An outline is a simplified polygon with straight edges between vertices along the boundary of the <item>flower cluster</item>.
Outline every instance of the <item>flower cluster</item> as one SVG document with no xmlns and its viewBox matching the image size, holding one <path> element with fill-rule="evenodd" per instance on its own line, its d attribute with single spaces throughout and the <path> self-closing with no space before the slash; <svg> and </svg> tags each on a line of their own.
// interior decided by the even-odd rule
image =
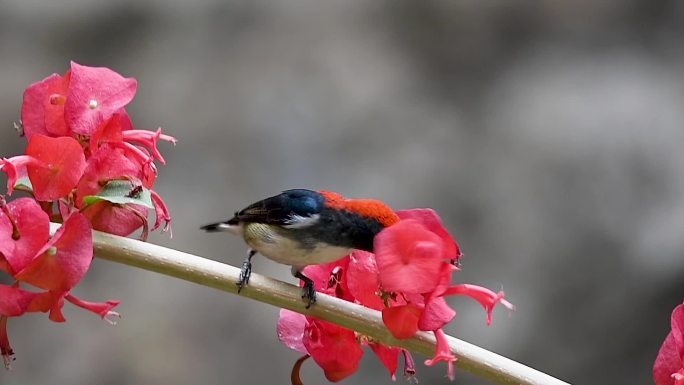
<svg viewBox="0 0 684 385">
<path fill-rule="evenodd" d="M 7 194 L 19 189 L 30 195 L 7 202 L 0 194 L 0 269 L 9 275 L 14 283 L 0 286 L 0 352 L 7 368 L 14 355 L 7 334 L 7 320 L 29 312 L 48 312 L 50 321 L 65 322 L 61 309 L 65 300 L 105 318 L 118 315 L 111 310 L 119 303 L 113 299 L 99 304 L 82 300 L 69 293 L 87 271 L 93 258 L 92 229 L 125 236 L 142 227 L 142 239 L 148 234 L 148 208 L 156 212 L 153 230 L 164 224 L 163 229 L 167 231 L 171 217 L 161 197 L 152 190 L 157 175 L 154 160 L 165 163 L 156 146 L 158 139 L 176 143 L 174 138 L 161 133 L 161 129 L 150 131 L 134 129 L 124 108 L 132 99 L 136 91 L 136 79 L 123 77 L 110 69 L 83 66 L 72 62 L 71 68 L 62 76 L 55 73 L 25 89 L 21 113 L 23 135 L 28 139 L 24 155 L 0 159 L 0 168 L 7 176 Z M 49 235 L 50 221 L 63 223 L 53 236 Z M 24 289 L 21 285 L 30 285 L 41 290 L 32 291 Z"/>
<path fill-rule="evenodd" d="M 656 385 L 684 385 L 684 304 L 679 304 L 673 311 L 671 317 L 671 330 L 661 346 L 654 364 L 653 371 L 653 378 Z"/>
<path fill-rule="evenodd" d="M 503 291 L 497 293 L 482 287 L 468 284 L 451 284 L 452 273 L 458 270 L 457 264 L 461 254 L 457 244 L 445 229 L 436 213 L 429 209 L 410 209 L 396 212 L 401 220 L 383 230 L 374 239 L 374 254 L 357 250 L 341 260 L 323 265 L 313 265 L 305 268 L 304 274 L 313 279 L 315 287 L 322 292 L 381 311 L 383 322 L 396 339 L 411 338 L 418 330 L 434 332 L 437 343 L 434 356 L 424 362 L 429 366 L 441 361 L 447 362 L 447 376 L 454 379 L 453 363 L 456 359 L 451 351 L 442 327 L 453 319 L 456 313 L 443 298 L 450 295 L 467 295 L 479 302 L 486 310 L 486 323 L 490 324 L 493 307 L 499 302 L 512 311 L 513 305 L 505 300 Z M 278 338 L 287 346 L 312 358 L 323 370 L 327 380 L 338 381 L 354 373 L 362 354 L 361 345 L 368 345 L 394 378 L 400 352 L 405 358 L 404 374 L 410 376 L 416 373 L 412 358 L 407 351 L 395 347 L 385 346 L 355 332 L 326 322 L 285 310 L 281 310 L 277 326 Z M 293 378 L 298 378 L 299 360 L 293 371 Z"/>
</svg>

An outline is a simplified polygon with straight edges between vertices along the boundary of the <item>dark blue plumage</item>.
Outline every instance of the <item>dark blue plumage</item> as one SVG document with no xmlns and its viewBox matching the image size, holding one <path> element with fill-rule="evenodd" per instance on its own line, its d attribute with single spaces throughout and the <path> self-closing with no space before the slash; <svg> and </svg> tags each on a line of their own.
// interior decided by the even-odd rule
<svg viewBox="0 0 684 385">
<path fill-rule="evenodd" d="M 291 222 L 293 215 L 304 217 L 309 217 L 316 214 L 319 214 L 324 207 L 324 197 L 318 192 L 305 189 L 293 189 L 287 190 L 276 196 L 270 197 L 250 205 L 244 209 L 236 213 L 234 217 L 227 222 L 232 225 L 242 222 L 254 222 L 281 225 L 285 225 Z"/>
</svg>

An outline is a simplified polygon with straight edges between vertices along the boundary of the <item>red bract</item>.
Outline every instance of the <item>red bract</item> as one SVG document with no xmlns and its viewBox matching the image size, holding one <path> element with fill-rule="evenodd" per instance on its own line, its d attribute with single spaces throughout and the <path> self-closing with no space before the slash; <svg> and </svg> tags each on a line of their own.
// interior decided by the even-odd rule
<svg viewBox="0 0 684 385">
<path fill-rule="evenodd" d="M 303 353 L 307 353 L 307 350 L 302 341 L 302 340 L 307 323 L 307 319 L 304 315 L 285 309 L 280 309 L 279 317 L 277 323 L 277 335 L 279 340 L 286 346 L 296 351 Z"/>
<path fill-rule="evenodd" d="M 658 385 L 684 385 L 684 304 L 679 304 L 673 311 L 671 317 L 671 330 L 661 346 L 655 361 L 653 369 L 653 376 L 654 382 Z"/>
<path fill-rule="evenodd" d="M 123 130 L 128 130 L 132 128 L 132 122 L 124 109 L 121 110 L 113 114 L 112 117 L 101 124 L 94 130 L 90 137 L 89 144 L 90 153 L 94 153 L 99 148 L 100 144 L 110 142 L 123 142 Z"/>
<path fill-rule="evenodd" d="M 360 359 L 363 353 L 356 339 L 355 332 L 324 321 L 312 319 L 306 326 L 302 342 L 313 359 L 323 370 L 326 377 L 329 381 L 336 382 L 342 380 L 356 371 Z"/>
<path fill-rule="evenodd" d="M 437 283 L 434 278 L 438 276 L 441 267 L 444 252 L 442 239 L 424 227 L 418 221 L 407 219 L 399 222 L 383 230 L 375 237 L 374 244 L 375 255 L 379 273 L 380 282 L 384 290 L 408 293 L 427 293 L 434 289 Z"/>
<path fill-rule="evenodd" d="M 40 288 L 58 292 L 67 292 L 78 283 L 88 269 L 92 260 L 93 252 L 92 245 L 91 226 L 87 219 L 80 213 L 73 213 L 68 217 L 49 242 L 45 244 L 36 257 L 23 269 L 16 274 L 14 278 L 19 281 L 28 283 Z"/>
<path fill-rule="evenodd" d="M 442 238 L 444 247 L 444 258 L 458 261 L 462 254 L 457 243 L 443 226 L 441 219 L 435 211 L 428 208 L 422 209 L 409 209 L 397 211 L 397 214 L 402 220 L 407 219 L 412 219 L 417 221 L 427 228 L 429 230 Z"/>
<path fill-rule="evenodd" d="M 0 316 L 5 316 L 12 317 L 21 315 L 27 311 L 32 301 L 36 298 L 36 293 L 21 289 L 15 286 L 4 285 L 0 284 Z"/>
<path fill-rule="evenodd" d="M 412 337 L 418 331 L 418 322 L 423 311 L 417 306 L 412 304 L 390 307 L 382 309 L 382 318 L 385 325 L 395 338 L 404 339 Z"/>
<path fill-rule="evenodd" d="M 35 200 L 28 198 L 19 198 L 5 205 L 4 201 L 0 198 L 0 261 L 3 255 L 6 265 L 3 269 L 12 275 L 26 267 L 49 238 L 49 219 L 47 214 L 43 211 Z"/>
<path fill-rule="evenodd" d="M 85 167 L 85 159 L 82 147 L 75 139 L 68 137 L 52 138 L 41 135 L 35 135 L 29 140 L 25 154 L 41 161 L 42 165 L 29 164 L 26 169 L 32 185 L 35 198 L 42 201 L 56 200 L 69 194 L 81 177 Z"/>
<path fill-rule="evenodd" d="M 29 139 L 36 134 L 40 134 L 54 137 L 67 136 L 71 134 L 64 119 L 64 107 L 69 79 L 68 73 L 63 77 L 57 74 L 53 74 L 38 82 L 31 85 L 25 90 L 23 100 L 21 111 L 21 116 L 24 134 Z"/>
<path fill-rule="evenodd" d="M 147 208 L 143 206 L 130 204 L 124 205 L 116 205 L 110 202 L 104 201 L 99 201 L 85 207 L 81 213 L 91 222 L 93 229 L 121 236 L 127 236 L 142 226 L 146 226 Z"/>
<path fill-rule="evenodd" d="M 398 356 L 402 349 L 394 347 L 390 347 L 377 343 L 372 343 L 371 341 L 368 345 L 388 371 L 393 381 L 396 380 L 395 374 L 398 366 Z"/>
<path fill-rule="evenodd" d="M 86 67 L 71 61 L 71 77 L 64 112 L 66 123 L 74 133 L 89 136 L 95 129 L 132 100 L 135 94 L 137 86 L 136 80 L 132 78 L 125 78 L 110 69 L 101 67 Z"/>
</svg>

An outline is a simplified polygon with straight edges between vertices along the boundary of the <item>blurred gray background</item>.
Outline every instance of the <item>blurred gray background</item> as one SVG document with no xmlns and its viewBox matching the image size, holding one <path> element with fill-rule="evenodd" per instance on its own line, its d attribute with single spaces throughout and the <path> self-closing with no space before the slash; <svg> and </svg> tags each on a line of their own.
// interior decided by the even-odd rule
<svg viewBox="0 0 684 385">
<path fill-rule="evenodd" d="M 128 109 L 138 128 L 162 128 L 179 139 L 178 147 L 161 145 L 167 161 L 155 187 L 172 209 L 174 237 L 154 235 L 150 241 L 238 265 L 246 248 L 239 239 L 202 234 L 199 225 L 223 218 L 252 201 L 294 187 L 334 189 L 348 196 L 381 198 L 395 208 L 434 207 L 467 254 L 457 280 L 504 290 L 518 310 L 510 316 L 498 308 L 491 327 L 484 326 L 484 313 L 476 303 L 459 297 L 449 300 L 459 313 L 446 332 L 576 384 L 648 384 L 655 354 L 668 329 L 670 311 L 684 297 L 684 152 L 684 3 L 677 1 L 332 1 L 170 1 L 0 0 L 0 128 L 0 155 L 18 155 L 25 145 L 11 126 L 18 119 L 23 88 L 53 72 L 64 73 L 71 59 L 87 65 L 106 66 L 139 80 L 138 94 Z M 98 260 L 74 293 L 92 301 L 118 297 L 123 318 L 115 328 L 70 305 L 65 305 L 66 324 L 51 323 L 41 313 L 10 320 L 10 336 L 18 357 L 12 372 L 0 371 L 0 384 L 286 384 L 297 354 L 280 345 L 275 336 L 276 308 L 152 273 Z M 391 384 L 385 371 L 368 349 L 357 373 L 344 383 Z M 447 383 L 444 364 L 428 369 L 417 356 L 420 384 Z M 255 271 L 290 281 L 289 269 L 261 258 L 255 261 Z M 305 385 L 323 383 L 322 372 L 309 361 L 302 372 Z M 482 380 L 458 370 L 455 384 L 484 384 Z"/>
</svg>

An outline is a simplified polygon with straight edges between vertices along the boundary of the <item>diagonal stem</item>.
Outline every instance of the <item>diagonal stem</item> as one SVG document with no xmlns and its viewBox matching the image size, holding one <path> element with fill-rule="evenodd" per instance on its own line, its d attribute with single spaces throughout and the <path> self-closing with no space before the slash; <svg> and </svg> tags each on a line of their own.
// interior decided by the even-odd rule
<svg viewBox="0 0 684 385">
<path fill-rule="evenodd" d="M 318 292 L 316 304 L 307 309 L 301 298 L 301 288 L 255 273 L 250 276 L 250 283 L 241 290 L 240 295 L 252 299 L 325 320 L 359 332 L 385 344 L 405 348 L 409 351 L 431 356 L 435 350 L 435 337 L 429 332 L 419 332 L 412 338 L 401 340 L 395 339 L 384 326 L 380 312 Z M 94 231 L 93 240 L 95 255 L 100 258 L 136 267 L 174 277 L 231 293 L 237 294 L 238 288 L 235 284 L 239 279 L 240 269 L 236 267 L 176 250 L 131 239 Z M 565 382 L 497 354 L 461 340 L 448 336 L 449 344 L 453 353 L 458 357 L 457 367 L 500 384 L 547 385 L 570 385 Z M 51 228 L 52 235 L 60 225 L 52 223 Z"/>
</svg>

